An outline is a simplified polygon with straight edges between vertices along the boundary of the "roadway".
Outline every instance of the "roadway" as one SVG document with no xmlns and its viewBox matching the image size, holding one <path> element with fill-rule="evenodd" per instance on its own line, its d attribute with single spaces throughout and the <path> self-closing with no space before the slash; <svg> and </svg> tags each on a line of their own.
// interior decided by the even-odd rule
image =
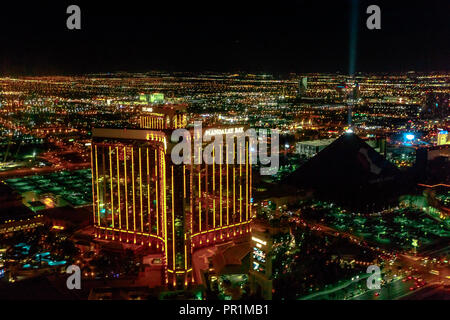
<svg viewBox="0 0 450 320">
<path fill-rule="evenodd" d="M 34 168 L 23 168 L 2 172 L 0 172 L 0 179 L 5 179 L 40 174 L 46 174 L 54 172 L 69 170 L 74 170 L 85 169 L 90 168 L 90 163 L 78 163 L 74 164 L 70 163 L 66 163 L 58 166 Z"/>
<path fill-rule="evenodd" d="M 435 263 L 430 262 L 436 253 L 448 250 L 448 247 L 438 249 L 432 252 L 428 252 L 414 255 L 405 253 L 398 253 L 385 248 L 381 249 L 375 244 L 370 244 L 364 239 L 346 232 L 342 232 L 325 225 L 302 220 L 305 223 L 317 230 L 332 235 L 340 235 L 363 246 L 369 247 L 392 257 L 396 254 L 396 259 L 391 265 L 387 264 L 383 270 L 385 282 L 379 290 L 371 290 L 358 294 L 359 289 L 353 289 L 357 292 L 351 292 L 350 282 L 346 282 L 342 285 L 316 293 L 317 296 L 326 296 L 331 293 L 336 297 L 340 297 L 343 299 L 366 300 L 386 300 L 399 299 L 415 293 L 419 291 L 424 292 L 436 286 L 450 285 L 450 268 L 436 265 Z M 438 270 L 440 274 L 431 274 L 431 270 Z M 424 258 L 428 259 L 428 263 L 424 263 Z"/>
</svg>

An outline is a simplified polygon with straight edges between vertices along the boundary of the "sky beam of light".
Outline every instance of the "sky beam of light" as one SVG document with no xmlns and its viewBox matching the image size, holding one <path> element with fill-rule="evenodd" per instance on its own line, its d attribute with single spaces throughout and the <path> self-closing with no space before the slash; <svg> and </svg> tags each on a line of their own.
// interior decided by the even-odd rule
<svg viewBox="0 0 450 320">
<path fill-rule="evenodd" d="M 358 0 L 351 0 L 350 28 L 349 31 L 349 74 L 353 79 L 354 77 L 356 66 L 357 47 L 358 29 Z M 352 124 L 352 102 L 350 102 L 348 108 L 348 119 L 347 123 L 350 128 Z M 353 94 L 352 92 L 351 97 L 353 101 Z"/>
<path fill-rule="evenodd" d="M 356 66 L 357 47 L 358 29 L 358 0 L 351 0 L 351 7 L 350 24 L 350 28 L 349 33 L 350 31 L 349 54 L 349 75 L 353 77 L 355 72 Z"/>
</svg>

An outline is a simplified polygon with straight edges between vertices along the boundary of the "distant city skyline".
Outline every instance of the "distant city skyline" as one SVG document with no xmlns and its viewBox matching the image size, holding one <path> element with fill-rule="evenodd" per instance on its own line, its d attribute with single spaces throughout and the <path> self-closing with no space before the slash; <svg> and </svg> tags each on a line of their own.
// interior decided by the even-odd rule
<svg viewBox="0 0 450 320">
<path fill-rule="evenodd" d="M 93 74 L 89 76 L 0 77 L 0 299 L 35 299 L 30 293 L 39 289 L 39 299 L 63 297 L 70 299 L 201 299 L 205 300 L 268 299 L 384 300 L 399 299 L 448 299 L 449 268 L 448 268 L 450 156 L 449 72 L 355 76 L 317 73 L 305 76 L 289 75 L 289 79 L 277 79 L 266 74 L 194 73 Z M 349 103 L 353 110 L 351 128 L 347 121 Z M 63 288 L 57 291 L 56 283 L 62 280 Z M 230 141 L 228 134 L 238 136 Z"/>
</svg>

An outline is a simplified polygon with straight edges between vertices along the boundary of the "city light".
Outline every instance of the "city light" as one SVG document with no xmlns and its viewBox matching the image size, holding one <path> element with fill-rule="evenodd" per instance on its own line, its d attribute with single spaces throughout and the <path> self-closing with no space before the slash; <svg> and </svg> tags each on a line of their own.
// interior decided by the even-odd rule
<svg viewBox="0 0 450 320">
<path fill-rule="evenodd" d="M 450 74 L 441 54 L 448 52 L 449 29 L 441 27 L 449 14 L 444 5 L 425 2 L 410 7 L 396 2 L 371 4 L 353 0 L 346 5 L 311 1 L 306 5 L 288 4 L 277 10 L 278 1 L 271 3 L 269 16 L 257 14 L 264 5 L 254 4 L 246 17 L 243 3 L 218 18 L 213 11 L 199 13 L 194 2 L 182 7 L 162 2 L 134 6 L 124 2 L 114 12 L 92 1 L 70 7 L 7 2 L 0 13 L 5 24 L 0 67 L 0 301 L 40 299 L 39 306 L 30 310 L 48 314 L 45 300 L 142 300 L 126 310 L 131 317 L 141 305 L 145 316 L 155 317 L 163 308 L 163 318 L 190 316 L 194 319 L 221 317 L 293 318 L 282 314 L 293 300 L 294 315 L 303 316 L 311 304 L 320 312 L 330 310 L 336 318 L 341 302 L 325 307 L 332 300 L 448 300 L 450 280 L 449 256 L 450 226 Z M 119 309 L 114 305 L 98 309 L 104 319 Z M 38 28 L 35 19 L 21 19 L 25 10 L 46 23 Z M 56 314 L 60 317 L 78 311 L 92 317 L 82 307 Z M 407 27 L 401 22 L 420 21 L 426 28 Z M 399 308 L 404 318 L 413 305 Z M 190 300 L 203 300 L 197 307 Z"/>
</svg>

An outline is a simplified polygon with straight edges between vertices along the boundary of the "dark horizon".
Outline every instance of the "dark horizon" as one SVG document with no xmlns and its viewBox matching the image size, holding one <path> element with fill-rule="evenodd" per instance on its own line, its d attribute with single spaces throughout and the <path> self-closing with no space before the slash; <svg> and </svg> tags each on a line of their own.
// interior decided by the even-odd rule
<svg viewBox="0 0 450 320">
<path fill-rule="evenodd" d="M 323 72 L 345 74 L 349 72 L 351 0 L 333 1 L 281 3 L 270 7 L 262 3 L 226 5 L 222 3 L 219 8 L 204 5 L 176 4 L 145 4 L 128 2 L 126 6 L 117 4 L 76 2 L 35 4 L 7 4 L 0 15 L 0 32 L 2 40 L 0 55 L 0 75 L 21 76 L 46 75 L 76 75 L 119 71 L 132 72 L 147 72 L 153 70 L 197 72 L 260 72 L 277 74 Z M 359 1 L 355 72 L 375 73 L 415 71 L 419 72 L 448 71 L 449 43 L 448 15 L 450 3 L 442 0 L 426 1 L 364 1 Z M 71 4 L 78 4 L 81 9 L 81 30 L 66 30 L 66 7 Z M 380 5 L 381 11 L 381 30 L 367 30 L 366 25 L 366 7 L 372 4 Z"/>
</svg>

